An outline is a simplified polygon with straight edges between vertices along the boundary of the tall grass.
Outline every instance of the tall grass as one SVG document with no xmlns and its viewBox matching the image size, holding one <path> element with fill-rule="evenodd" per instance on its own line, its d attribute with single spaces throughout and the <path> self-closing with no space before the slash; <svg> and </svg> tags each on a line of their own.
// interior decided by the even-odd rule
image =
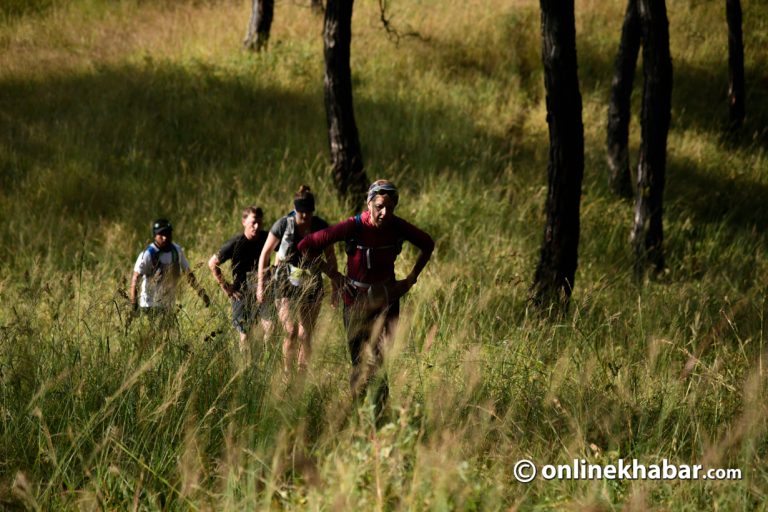
<svg viewBox="0 0 768 512">
<path fill-rule="evenodd" d="M 256 337 L 257 353 L 249 362 L 239 357 L 224 295 L 217 291 L 203 262 L 237 229 L 240 207 L 259 202 L 273 221 L 289 209 L 291 193 L 303 182 L 318 190 L 319 214 L 334 222 L 347 214 L 329 185 L 322 99 L 321 21 L 303 3 L 278 2 L 269 52 L 256 56 L 239 50 L 249 8 L 242 2 L 165 2 L 74 0 L 12 4 L 0 11 L 0 371 L 0 505 L 36 509 L 468 509 L 765 509 L 767 485 L 765 318 L 766 312 L 766 100 L 766 6 L 744 2 L 749 117 L 739 138 L 725 138 L 726 40 L 723 8 L 717 2 L 681 2 L 669 4 L 675 79 L 665 218 L 668 271 L 659 279 L 638 285 L 631 280 L 630 205 L 610 196 L 603 157 L 606 101 L 624 4 L 581 0 L 576 6 L 586 157 L 579 267 L 572 309 L 566 317 L 547 321 L 528 309 L 527 295 L 542 233 L 547 141 L 537 2 L 397 2 L 389 7 L 396 28 L 421 34 L 393 43 L 379 25 L 376 2 L 356 4 L 352 61 L 357 115 L 369 177 L 390 177 L 403 188 L 400 215 L 429 231 L 438 243 L 433 259 L 403 305 L 400 329 L 386 361 L 392 391 L 387 421 L 377 427 L 369 401 L 353 407 L 347 380 L 350 366 L 339 312 L 324 307 L 308 375 L 285 382 L 280 375 L 279 340 Z M 169 216 L 198 276 L 215 298 L 209 310 L 191 293 L 183 293 L 177 324 L 166 333 L 141 320 L 125 328 L 128 306 L 125 291 L 133 260 L 149 238 L 148 222 L 156 216 Z M 621 458 L 741 468 L 741 481 L 514 481 L 511 467 L 525 457 L 538 463 L 614 462 Z M 403 275 L 417 255 L 406 248 L 397 269 Z M 632 150 L 640 144 L 633 119 Z"/>
</svg>

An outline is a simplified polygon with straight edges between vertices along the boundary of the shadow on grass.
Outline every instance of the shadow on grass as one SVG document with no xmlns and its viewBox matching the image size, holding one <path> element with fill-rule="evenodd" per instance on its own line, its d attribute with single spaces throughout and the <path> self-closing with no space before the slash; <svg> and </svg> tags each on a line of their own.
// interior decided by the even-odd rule
<svg viewBox="0 0 768 512">
<path fill-rule="evenodd" d="M 665 194 L 674 208 L 668 208 L 669 215 L 677 217 L 690 216 L 694 225 L 707 224 L 724 224 L 731 233 L 749 235 L 755 231 L 762 232 L 762 227 L 768 224 L 768 209 L 764 208 L 765 200 L 768 195 L 768 186 L 743 178 L 731 179 L 721 176 L 714 176 L 697 168 L 696 164 L 686 159 L 675 159 L 668 163 L 668 184 Z"/>
<path fill-rule="evenodd" d="M 296 174 L 298 180 L 321 159 L 327 158 L 327 133 L 321 86 L 315 91 L 291 91 L 263 83 L 270 80 L 256 75 L 261 69 L 248 69 L 228 74 L 200 63 L 182 66 L 146 61 L 142 65 L 105 67 L 84 74 L 0 81 L 0 117 L 4 120 L 0 138 L 0 189 L 8 202 L 4 210 L 15 217 L 41 208 L 57 212 L 59 227 L 50 227 L 54 241 L 64 223 L 80 223 L 85 230 L 93 220 L 115 219 L 142 227 L 153 209 L 174 213 L 195 199 L 196 209 L 216 207 L 223 193 L 214 200 L 204 188 L 246 188 L 248 194 L 262 194 L 263 187 L 295 188 L 284 178 Z M 445 169 L 459 170 L 477 164 L 470 159 L 481 148 L 494 148 L 488 154 L 502 154 L 505 142 L 479 131 L 471 120 L 457 113 L 388 101 L 363 101 L 355 102 L 364 152 L 371 175 L 405 166 L 411 169 L 410 187 L 418 188 L 420 179 Z M 17 221 L 0 229 L 7 246 L 19 238 L 6 236 L 14 229 L 28 229 Z"/>
<path fill-rule="evenodd" d="M 244 75 L 224 76 L 214 68 L 154 65 L 150 60 L 146 65 L 102 68 L 93 73 L 73 76 L 54 76 L 41 80 L 0 82 L 0 115 L 8 122 L 0 140 L 6 151 L 0 157 L 3 189 L 13 190 L 37 167 L 65 165 L 69 161 L 95 166 L 99 173 L 116 179 L 131 173 L 133 178 L 143 178 L 150 174 L 172 174 L 182 167 L 189 173 L 205 173 L 212 166 L 224 168 L 241 165 L 269 165 L 289 154 L 296 160 L 311 159 L 327 152 L 327 135 L 322 93 L 318 86 L 317 94 L 289 92 L 273 86 L 264 86 Z M 357 100 L 356 110 L 363 146 L 376 146 L 382 162 L 394 157 L 415 160 L 425 164 L 436 157 L 448 165 L 459 168 L 466 155 L 465 146 L 479 139 L 486 145 L 497 146 L 504 142 L 477 131 L 469 119 L 450 112 L 394 103 Z M 405 141 L 403 135 L 418 139 Z"/>
<path fill-rule="evenodd" d="M 768 148 L 768 92 L 759 86 L 768 80 L 766 71 L 756 65 L 745 67 L 747 91 L 747 116 L 741 131 L 734 134 L 728 133 L 728 113 L 727 94 L 728 80 L 727 53 L 724 53 L 722 62 L 717 67 L 705 68 L 673 58 L 672 129 L 682 131 L 690 130 L 715 135 L 728 147 L 741 149 Z M 590 44 L 587 39 L 579 41 L 579 74 L 582 93 L 599 90 L 606 104 L 609 100 L 615 53 L 607 53 Z M 639 130 L 639 120 L 643 81 L 642 57 L 639 57 L 634 79 L 631 130 Z M 616 48 L 618 52 L 618 31 Z"/>
<path fill-rule="evenodd" d="M 754 230 L 768 223 L 768 211 L 763 206 L 768 187 L 747 178 L 729 179 L 729 168 L 714 174 L 698 163 L 680 155 L 671 144 L 668 149 L 665 196 L 665 224 L 677 223 L 681 225 L 689 218 L 695 233 L 697 227 L 721 225 L 727 229 L 719 243 L 737 243 L 754 238 Z M 727 88 L 727 54 L 723 54 L 724 62 L 716 69 L 706 69 L 675 60 L 673 66 L 672 131 L 704 134 L 714 138 L 719 144 L 713 155 L 726 165 L 724 155 L 729 151 L 757 151 L 768 148 L 768 93 L 755 86 L 767 79 L 765 71 L 752 67 L 747 69 L 748 98 L 748 112 L 745 124 L 739 133 L 729 135 L 727 121 L 728 112 L 725 93 Z M 579 55 L 580 75 L 582 91 L 601 91 L 607 105 L 615 55 L 607 53 L 589 45 L 588 40 L 581 44 Z M 596 170 L 590 174 L 585 172 L 585 182 L 595 179 L 595 189 L 601 195 L 614 197 L 605 184 L 608 171 L 603 159 L 603 152 L 599 151 L 591 163 Z M 631 131 L 639 131 L 639 112 L 643 82 L 641 58 L 635 74 Z M 683 249 L 672 244 L 675 234 L 669 232 L 666 244 L 669 258 L 683 255 L 671 253 Z M 637 164 L 637 155 L 635 151 L 630 155 L 632 167 Z M 628 210 L 633 208 L 633 200 L 625 203 Z M 736 275 L 741 269 L 732 269 Z M 589 147 L 586 157 L 589 162 Z"/>
<path fill-rule="evenodd" d="M 56 0 L 4 0 L 0 4 L 0 20 L 4 18 L 10 20 L 18 19 L 26 16 L 43 14 L 50 9 L 56 4 Z"/>
<path fill-rule="evenodd" d="M 327 135 L 320 83 L 315 90 L 288 91 L 269 84 L 268 66 L 254 66 L 229 73 L 201 64 L 177 65 L 146 60 L 143 64 L 100 68 L 80 75 L 55 75 L 33 80 L 0 81 L 0 115 L 4 127 L 0 134 L 0 188 L 13 205 L 5 210 L 16 216 L 41 208 L 59 213 L 60 223 L 81 223 L 86 229 L 93 218 L 117 219 L 142 227 L 153 204 L 159 204 L 165 211 L 175 212 L 192 198 L 200 198 L 193 209 L 217 207 L 221 202 L 201 193 L 201 187 L 246 188 L 249 194 L 279 186 L 282 192 L 288 175 L 304 175 L 314 161 L 327 158 Z M 370 176 L 409 168 L 409 185 L 417 189 L 425 178 L 449 168 L 446 178 L 457 180 L 463 171 L 481 172 L 490 184 L 504 163 L 512 161 L 527 174 L 525 179 L 545 179 L 544 170 L 530 165 L 537 143 L 523 134 L 505 139 L 480 130 L 464 113 L 389 100 L 356 99 L 356 114 Z M 694 165 L 670 163 L 668 197 L 685 197 L 695 217 L 718 223 L 712 205 L 721 203 L 713 191 L 727 192 L 732 209 L 728 221 L 738 230 L 748 218 L 764 223 L 758 199 L 763 189 L 727 183 L 725 178 L 700 176 Z M 676 109 L 686 113 L 681 122 L 695 129 L 720 130 L 710 109 L 703 108 L 721 87 L 695 69 L 676 64 Z M 477 75 L 511 86 L 517 71 L 498 68 L 498 57 L 473 64 L 472 59 L 482 41 L 462 50 L 439 42 L 422 47 L 425 53 L 437 55 L 426 64 L 451 73 L 463 69 L 458 79 L 471 84 Z M 608 86 L 613 57 L 586 47 L 578 54 L 582 65 L 582 90 Z M 526 94 L 535 97 L 538 71 L 532 68 L 533 48 L 520 49 L 521 66 L 530 68 L 522 81 Z M 20 238 L 6 236 L 14 229 L 26 229 L 18 218 L 0 229 L 7 248 Z M 763 114 L 760 103 L 752 111 Z M 685 195 L 689 185 L 695 192 Z"/>
<path fill-rule="evenodd" d="M 283 91 L 273 87 L 258 87 L 237 78 L 225 79 L 202 67 L 195 69 L 154 64 L 150 61 L 146 66 L 103 68 L 91 74 L 55 76 L 35 81 L 7 81 L 0 83 L 2 113 L 12 122 L 3 142 L 11 146 L 24 164 L 49 164 L 62 158 L 87 158 L 110 174 L 121 174 L 125 167 L 142 167 L 142 159 L 152 161 L 151 168 L 182 158 L 202 165 L 214 163 L 232 164 L 284 145 L 287 137 L 294 134 L 305 139 L 311 132 L 305 129 L 308 123 L 322 120 L 321 104 L 308 97 Z"/>
<path fill-rule="evenodd" d="M 727 172 L 714 174 L 695 162 L 676 156 L 675 147 L 670 147 L 668 162 L 665 222 L 675 231 L 688 218 L 695 227 L 726 227 L 723 242 L 742 243 L 752 238 L 753 229 L 768 222 L 768 210 L 762 207 L 768 188 L 753 181 L 728 179 Z M 675 60 L 674 65 L 673 118 L 672 129 L 679 133 L 688 131 L 713 138 L 719 142 L 714 157 L 724 161 L 723 155 L 729 150 L 754 151 L 765 148 L 768 122 L 768 95 L 755 85 L 765 81 L 765 71 L 754 67 L 747 68 L 750 107 L 746 123 L 739 137 L 731 137 L 727 132 L 727 59 L 716 69 L 704 69 Z M 500 49 L 495 47 L 495 34 L 475 35 L 468 43 L 435 37 L 417 50 L 425 54 L 424 65 L 450 79 L 469 86 L 477 83 L 492 82 L 501 90 L 508 88 L 535 103 L 541 91 L 540 57 L 531 37 L 523 38 L 523 44 Z M 579 38 L 579 72 L 585 105 L 599 94 L 608 102 L 615 54 L 586 35 Z M 601 238 L 591 243 L 585 239 L 581 252 L 583 258 L 609 270 L 622 264 L 631 269 L 632 257 L 623 233 L 617 238 L 611 226 L 593 218 L 591 229 Z M 593 190 L 603 197 L 614 197 L 605 184 L 607 174 L 603 147 L 592 144 L 585 147 L 585 191 Z M 632 130 L 639 130 L 638 111 L 643 82 L 641 58 L 635 76 Z M 685 247 L 674 246 L 675 239 L 685 239 L 688 235 L 669 232 L 668 247 L 670 260 L 683 258 Z M 521 25 L 533 27 L 537 18 L 532 14 L 518 13 Z M 626 234 L 630 231 L 632 202 L 626 202 Z M 743 268 L 726 268 L 724 259 L 722 273 L 740 275 Z M 621 23 L 618 19 L 616 31 L 617 46 Z M 591 198 L 585 196 L 582 208 L 586 208 Z M 684 279 L 697 277 L 695 273 L 689 273 Z M 532 160 L 529 154 L 522 157 L 528 162 Z M 515 26 L 515 19 L 510 18 L 510 27 Z M 633 152 L 633 166 L 638 156 Z M 514 37 L 505 35 L 512 42 Z"/>
</svg>

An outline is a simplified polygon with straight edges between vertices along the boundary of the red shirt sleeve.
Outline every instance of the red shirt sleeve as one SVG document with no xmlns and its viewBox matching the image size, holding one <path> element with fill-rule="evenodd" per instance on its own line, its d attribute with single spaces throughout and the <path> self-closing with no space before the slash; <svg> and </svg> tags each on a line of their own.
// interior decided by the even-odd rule
<svg viewBox="0 0 768 512">
<path fill-rule="evenodd" d="M 354 217 L 351 217 L 339 223 L 324 229 L 307 235 L 303 239 L 297 246 L 299 251 L 306 254 L 311 257 L 318 256 L 328 246 L 334 243 L 346 240 L 353 234 L 355 223 Z"/>
</svg>

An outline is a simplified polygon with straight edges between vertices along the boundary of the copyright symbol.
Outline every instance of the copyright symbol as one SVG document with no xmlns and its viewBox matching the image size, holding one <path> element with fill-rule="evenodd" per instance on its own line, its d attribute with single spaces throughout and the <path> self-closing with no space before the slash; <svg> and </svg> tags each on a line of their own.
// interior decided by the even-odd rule
<svg viewBox="0 0 768 512">
<path fill-rule="evenodd" d="M 516 480 L 522 483 L 528 483 L 532 481 L 536 476 L 537 471 L 534 463 L 529 460 L 519 460 L 514 466 L 513 469 L 513 475 Z"/>
</svg>

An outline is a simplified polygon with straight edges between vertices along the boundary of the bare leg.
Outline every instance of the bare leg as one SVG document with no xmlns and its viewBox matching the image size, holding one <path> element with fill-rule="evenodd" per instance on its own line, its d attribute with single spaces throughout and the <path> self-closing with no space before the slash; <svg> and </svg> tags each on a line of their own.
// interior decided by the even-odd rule
<svg viewBox="0 0 768 512">
<path fill-rule="evenodd" d="M 247 355 L 249 352 L 248 333 L 239 333 L 239 350 L 241 355 Z"/>
<path fill-rule="evenodd" d="M 264 334 L 265 339 L 269 338 L 271 335 L 274 327 L 273 325 L 273 321 L 269 319 L 263 318 L 260 321 Z"/>
<path fill-rule="evenodd" d="M 312 336 L 319 313 L 321 304 L 321 300 L 318 299 L 313 303 L 300 308 L 300 319 L 298 333 L 299 345 L 298 364 L 300 370 L 305 371 L 308 365 L 308 361 L 311 355 L 311 348 Z"/>
<path fill-rule="evenodd" d="M 283 354 L 284 370 L 286 374 L 289 372 L 294 360 L 295 344 L 298 330 L 296 324 L 291 317 L 289 299 L 285 298 L 279 299 L 278 316 L 285 330 L 285 336 L 283 340 Z"/>
</svg>

